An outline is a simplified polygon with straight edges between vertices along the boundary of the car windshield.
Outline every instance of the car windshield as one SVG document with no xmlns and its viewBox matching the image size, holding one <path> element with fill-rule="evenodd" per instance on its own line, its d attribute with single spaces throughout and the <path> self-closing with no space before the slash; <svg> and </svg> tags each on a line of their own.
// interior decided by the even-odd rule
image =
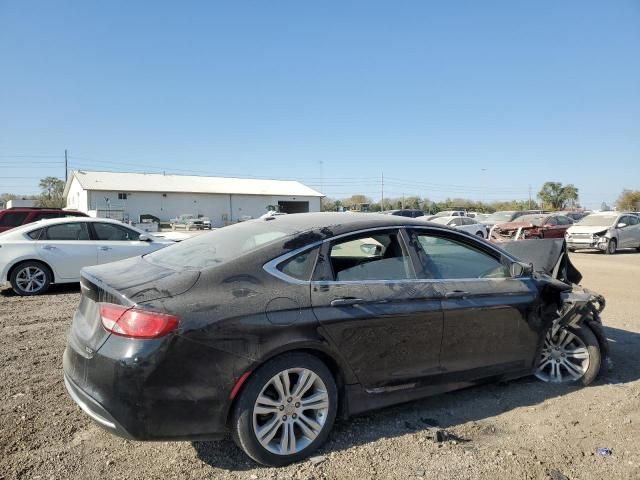
<svg viewBox="0 0 640 480">
<path fill-rule="evenodd" d="M 299 230 L 278 225 L 275 221 L 253 220 L 218 229 L 209 233 L 200 235 L 171 246 L 146 255 L 143 257 L 152 263 L 176 269 L 192 269 L 199 270 L 220 265 L 284 237 L 290 236 Z"/>
<path fill-rule="evenodd" d="M 501 223 L 499 222 L 510 222 L 515 212 L 513 211 L 502 211 L 500 212 L 496 212 L 492 214 L 485 218 L 485 222 Z"/>
<path fill-rule="evenodd" d="M 604 215 L 592 214 L 585 217 L 579 221 L 576 225 L 581 226 L 597 226 L 608 227 L 612 225 L 618 216 L 613 215 Z"/>
<path fill-rule="evenodd" d="M 541 226 L 547 217 L 546 215 L 531 214 L 529 215 L 524 215 L 514 220 L 514 221 L 519 222 L 529 223 L 535 226 Z"/>
</svg>

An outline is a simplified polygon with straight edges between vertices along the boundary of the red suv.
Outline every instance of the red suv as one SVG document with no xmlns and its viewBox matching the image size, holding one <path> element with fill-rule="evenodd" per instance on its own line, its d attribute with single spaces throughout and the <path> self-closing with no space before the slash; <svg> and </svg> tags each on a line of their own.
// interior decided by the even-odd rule
<svg viewBox="0 0 640 480">
<path fill-rule="evenodd" d="M 66 217 L 85 217 L 89 216 L 82 212 L 55 208 L 21 207 L 15 207 L 10 209 L 0 210 L 0 232 L 6 231 L 15 227 L 34 222 L 43 219 Z"/>
</svg>

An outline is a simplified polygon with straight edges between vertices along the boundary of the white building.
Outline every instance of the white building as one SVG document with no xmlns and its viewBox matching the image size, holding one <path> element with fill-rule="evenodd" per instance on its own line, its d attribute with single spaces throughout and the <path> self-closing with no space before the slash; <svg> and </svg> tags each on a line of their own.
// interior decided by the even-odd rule
<svg viewBox="0 0 640 480">
<path fill-rule="evenodd" d="M 192 214 L 210 217 L 213 226 L 221 226 L 243 219 L 259 217 L 274 207 L 285 213 L 319 212 L 322 194 L 296 181 L 289 181 L 174 175 L 85 171 L 77 170 L 68 177 L 64 192 L 68 208 L 82 211 L 91 215 L 116 218 L 138 222 L 140 215 L 152 215 L 165 222 L 182 214 Z"/>
</svg>

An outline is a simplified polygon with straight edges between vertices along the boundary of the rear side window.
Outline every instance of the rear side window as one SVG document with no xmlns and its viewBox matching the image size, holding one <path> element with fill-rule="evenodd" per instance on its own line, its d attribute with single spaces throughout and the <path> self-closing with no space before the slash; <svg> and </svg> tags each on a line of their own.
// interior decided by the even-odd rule
<svg viewBox="0 0 640 480">
<path fill-rule="evenodd" d="M 434 279 L 466 279 L 489 278 L 505 278 L 510 277 L 509 268 L 488 254 L 466 244 L 452 240 L 427 234 L 416 233 L 418 246 L 421 251 L 421 258 L 427 277 Z"/>
<path fill-rule="evenodd" d="M 304 281 L 309 281 L 311 277 L 319 249 L 320 248 L 315 248 L 299 254 L 278 265 L 278 270 L 287 275 L 293 278 Z"/>
<path fill-rule="evenodd" d="M 73 223 L 63 223 L 58 225 L 54 225 L 46 228 L 43 240 L 73 241 L 84 240 L 90 240 L 87 224 L 85 223 L 75 222 Z"/>
<path fill-rule="evenodd" d="M 137 232 L 121 226 L 107 223 L 93 223 L 93 227 L 95 231 L 97 240 L 108 241 L 129 241 L 138 240 L 140 234 Z"/>
<path fill-rule="evenodd" d="M 44 229 L 41 228 L 27 233 L 27 236 L 34 240 L 38 240 L 41 234 L 43 233 Z"/>
<path fill-rule="evenodd" d="M 0 226 L 16 227 L 22 225 L 28 216 L 28 212 L 12 212 L 8 211 L 3 214 L 5 215 L 0 215 Z"/>
</svg>

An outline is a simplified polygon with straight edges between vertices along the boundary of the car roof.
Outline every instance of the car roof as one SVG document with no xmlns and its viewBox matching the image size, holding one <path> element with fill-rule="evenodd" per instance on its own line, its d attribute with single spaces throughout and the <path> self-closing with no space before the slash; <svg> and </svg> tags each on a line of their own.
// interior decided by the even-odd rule
<svg viewBox="0 0 640 480">
<path fill-rule="evenodd" d="M 422 226 L 430 224 L 430 222 L 413 218 L 375 213 L 351 213 L 347 214 L 343 212 L 317 212 L 315 213 L 307 213 L 291 214 L 263 219 L 249 220 L 252 221 L 265 221 L 274 222 L 274 225 L 282 225 L 289 228 L 301 231 L 318 230 L 327 230 L 327 235 L 332 236 L 359 230 L 378 227 L 411 225 Z M 441 225 L 433 224 L 432 225 L 441 227 Z"/>
</svg>

